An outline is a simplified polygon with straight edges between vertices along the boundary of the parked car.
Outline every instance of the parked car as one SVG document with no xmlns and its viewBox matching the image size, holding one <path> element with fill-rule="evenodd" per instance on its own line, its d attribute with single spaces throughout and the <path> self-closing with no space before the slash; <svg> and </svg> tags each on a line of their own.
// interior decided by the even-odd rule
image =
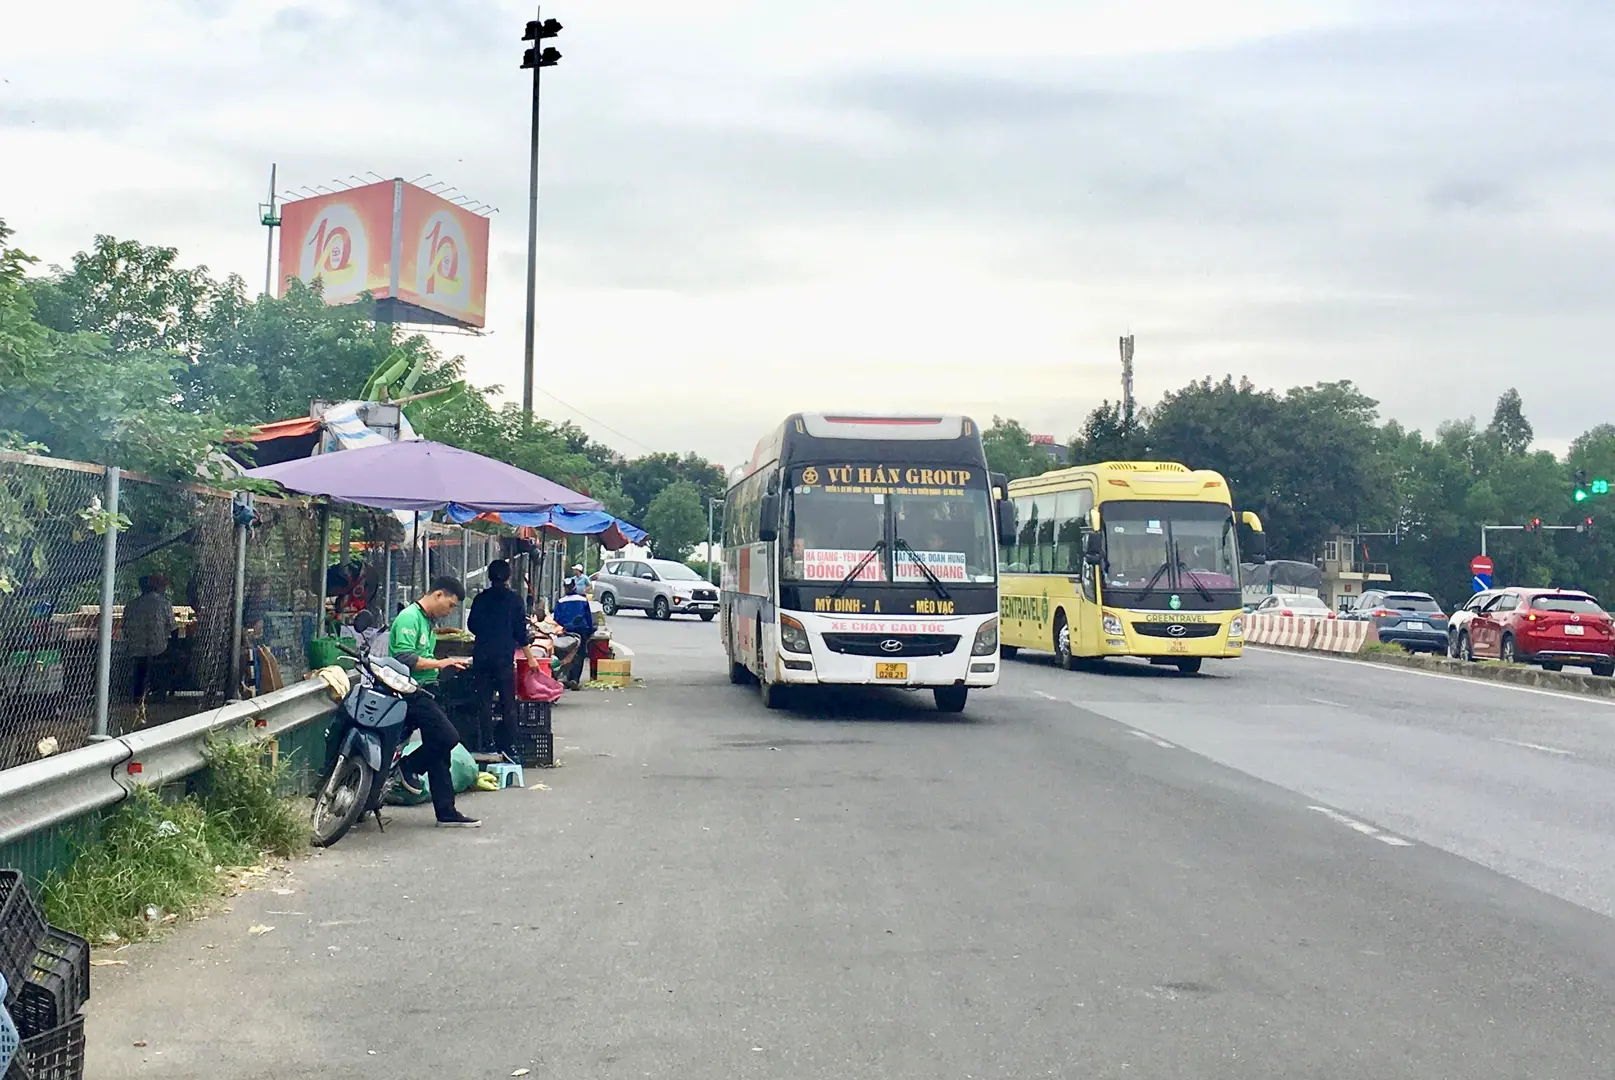
<svg viewBox="0 0 1615 1080">
<path fill-rule="evenodd" d="M 1408 651 L 1444 651 L 1447 647 L 1447 617 L 1431 595 L 1423 592 L 1373 590 L 1362 594 L 1345 619 L 1373 621 L 1380 641 L 1400 645 Z"/>
<path fill-rule="evenodd" d="M 1589 667 L 1595 675 L 1615 676 L 1615 628 L 1610 617 L 1592 596 L 1579 591 L 1532 588 L 1510 588 L 1503 591 L 1484 606 L 1460 633 L 1460 650 L 1465 659 L 1492 658 L 1508 662 L 1540 664 L 1545 670 L 1558 671 L 1566 664 Z"/>
<path fill-rule="evenodd" d="M 1254 608 L 1254 613 L 1271 614 L 1287 617 L 1330 619 L 1336 618 L 1335 612 L 1316 595 L 1308 594 L 1275 594 L 1266 598 Z"/>
<path fill-rule="evenodd" d="M 1448 639 L 1447 654 L 1450 658 L 1457 659 L 1462 657 L 1463 653 L 1459 646 L 1461 632 L 1466 628 L 1475 615 L 1503 591 L 1499 589 L 1488 589 L 1477 592 L 1461 607 L 1450 615 L 1448 622 Z"/>
<path fill-rule="evenodd" d="M 637 560 L 619 559 L 608 561 L 594 579 L 594 597 L 608 617 L 621 609 L 640 609 L 654 618 L 666 620 L 677 614 L 697 615 L 704 621 L 712 621 L 718 610 L 718 588 L 682 563 L 669 560 L 651 559 Z"/>
</svg>

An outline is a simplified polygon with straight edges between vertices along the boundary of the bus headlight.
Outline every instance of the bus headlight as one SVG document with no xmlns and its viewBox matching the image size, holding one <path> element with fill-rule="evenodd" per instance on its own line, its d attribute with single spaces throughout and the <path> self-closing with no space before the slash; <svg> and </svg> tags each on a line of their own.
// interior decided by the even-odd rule
<svg viewBox="0 0 1615 1080">
<path fill-rule="evenodd" d="M 1236 616 L 1231 621 L 1228 628 L 1228 638 L 1243 637 L 1243 621 L 1242 616 Z"/>
<path fill-rule="evenodd" d="M 1102 631 L 1104 635 L 1112 637 L 1124 637 L 1124 630 L 1122 622 L 1118 615 L 1107 612 L 1102 615 Z"/>
<path fill-rule="evenodd" d="M 786 651 L 805 654 L 812 653 L 808 636 L 801 623 L 792 617 L 782 614 L 779 618 L 779 633 L 781 645 Z"/>
<path fill-rule="evenodd" d="M 999 643 L 999 618 L 994 617 L 981 625 L 975 635 L 971 655 L 976 656 L 984 656 L 993 654 L 997 650 Z"/>
</svg>

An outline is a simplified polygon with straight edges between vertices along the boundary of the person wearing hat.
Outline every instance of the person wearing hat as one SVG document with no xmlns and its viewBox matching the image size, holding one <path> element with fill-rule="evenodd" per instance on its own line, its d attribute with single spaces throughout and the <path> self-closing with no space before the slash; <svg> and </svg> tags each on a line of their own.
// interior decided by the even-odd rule
<svg viewBox="0 0 1615 1080">
<path fill-rule="evenodd" d="M 571 566 L 571 576 L 567 578 L 564 584 L 570 590 L 574 588 L 579 595 L 585 595 L 590 584 L 590 579 L 586 574 L 582 563 Z"/>
</svg>

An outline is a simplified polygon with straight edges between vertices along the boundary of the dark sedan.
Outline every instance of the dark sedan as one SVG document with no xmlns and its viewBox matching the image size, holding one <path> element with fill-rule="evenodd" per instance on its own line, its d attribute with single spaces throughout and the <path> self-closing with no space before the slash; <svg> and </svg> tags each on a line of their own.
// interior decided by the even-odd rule
<svg viewBox="0 0 1615 1080">
<path fill-rule="evenodd" d="M 1430 594 L 1418 592 L 1371 591 L 1363 594 L 1354 609 L 1346 617 L 1351 619 L 1370 620 L 1375 624 L 1380 641 L 1399 645 L 1409 651 L 1445 652 L 1447 648 L 1447 617 Z"/>
</svg>

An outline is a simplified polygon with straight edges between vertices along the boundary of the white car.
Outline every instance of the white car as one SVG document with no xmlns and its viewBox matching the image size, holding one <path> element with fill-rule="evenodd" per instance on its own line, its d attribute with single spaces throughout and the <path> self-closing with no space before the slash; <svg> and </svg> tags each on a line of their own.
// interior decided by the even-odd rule
<svg viewBox="0 0 1615 1080">
<path fill-rule="evenodd" d="M 1253 609 L 1253 614 L 1272 614 L 1291 617 L 1323 619 L 1332 619 L 1336 617 L 1334 612 L 1318 596 L 1311 594 L 1274 594 L 1269 596 Z"/>
<path fill-rule="evenodd" d="M 1475 593 L 1463 606 L 1452 613 L 1448 620 L 1447 631 L 1447 657 L 1457 659 L 1461 659 L 1458 643 L 1462 632 L 1482 609 L 1505 590 L 1499 589 L 1490 589 Z"/>
</svg>

